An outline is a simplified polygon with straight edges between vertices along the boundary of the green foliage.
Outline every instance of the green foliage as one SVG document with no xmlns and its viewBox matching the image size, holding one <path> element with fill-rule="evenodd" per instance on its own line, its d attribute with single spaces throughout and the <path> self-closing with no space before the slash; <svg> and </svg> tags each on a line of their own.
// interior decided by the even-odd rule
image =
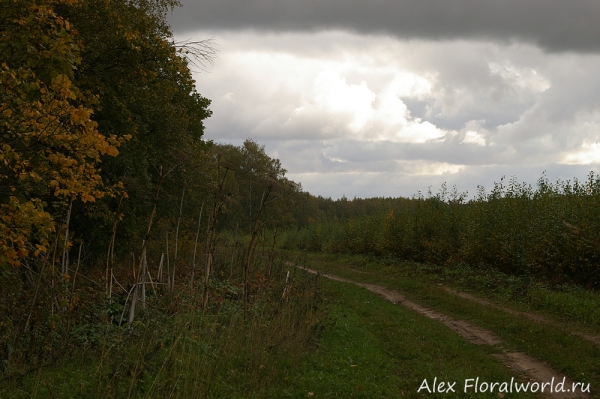
<svg viewBox="0 0 600 399">
<path fill-rule="evenodd" d="M 237 230 L 241 233 L 251 233 L 263 201 L 269 204 L 260 216 L 261 222 L 273 229 L 277 228 L 282 229 L 296 227 L 297 222 L 293 214 L 295 206 L 302 195 L 301 186 L 285 177 L 286 171 L 282 166 L 279 160 L 269 157 L 266 153 L 264 147 L 251 140 L 246 140 L 241 147 L 230 145 L 215 145 L 212 151 L 215 162 L 213 169 L 219 171 L 224 180 L 223 194 L 226 198 L 225 208 L 227 213 L 220 221 L 219 228 L 224 229 Z"/>
<path fill-rule="evenodd" d="M 419 195 L 409 199 L 386 200 L 372 199 L 373 210 L 363 211 L 365 200 L 329 202 L 334 206 L 342 203 L 344 209 L 361 209 L 340 221 L 336 215 L 309 226 L 286 239 L 300 249 L 321 250 L 336 253 L 370 254 L 442 265 L 460 263 L 491 266 L 506 273 L 517 275 L 534 275 L 547 278 L 552 284 L 572 282 L 594 289 L 600 288 L 600 215 L 597 211 L 600 205 L 600 178 L 591 173 L 586 181 L 559 181 L 552 183 L 544 176 L 540 178 L 535 189 L 528 184 L 520 183 L 513 177 L 507 182 L 503 179 L 488 193 L 481 187 L 473 200 L 466 201 L 464 193 L 449 192 L 444 185 L 437 194 Z"/>
<path fill-rule="evenodd" d="M 123 182 L 129 196 L 118 208 L 119 198 L 104 201 L 92 207 L 76 207 L 73 218 L 73 228 L 84 241 L 97 243 L 93 256 L 102 256 L 109 244 L 115 212 L 127 216 L 120 221 L 116 242 L 116 254 L 128 251 L 132 244 L 139 245 L 144 236 L 155 193 L 161 180 L 163 195 L 158 203 L 157 214 L 158 218 L 172 218 L 183 186 L 195 201 L 193 205 L 188 201 L 189 211 L 196 215 L 203 200 L 197 193 L 207 189 L 203 178 L 199 183 L 197 178 L 206 174 L 207 162 L 205 155 L 208 145 L 202 139 L 204 128 L 203 121 L 210 116 L 209 101 L 197 92 L 186 57 L 175 44 L 166 16 L 178 2 L 171 0 L 138 1 L 120 0 L 92 0 L 58 8 L 60 14 L 71 23 L 77 34 L 82 46 L 80 66 L 74 75 L 74 80 L 83 91 L 99 94 L 94 118 L 102 135 L 130 138 L 121 147 L 117 158 L 103 158 L 102 178 L 110 182 Z M 160 178 L 161 168 L 165 175 L 169 171 L 167 178 Z"/>
</svg>

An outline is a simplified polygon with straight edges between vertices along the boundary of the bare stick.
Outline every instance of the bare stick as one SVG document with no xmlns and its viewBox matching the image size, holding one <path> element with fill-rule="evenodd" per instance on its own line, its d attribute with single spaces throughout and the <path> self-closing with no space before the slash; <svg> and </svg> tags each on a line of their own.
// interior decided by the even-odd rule
<svg viewBox="0 0 600 399">
<path fill-rule="evenodd" d="M 210 275 L 213 259 L 214 246 L 216 237 L 215 238 L 217 223 L 217 218 L 218 214 L 226 200 L 221 198 L 225 181 L 229 170 L 227 167 L 217 188 L 217 192 L 215 193 L 212 214 L 209 218 L 209 225 L 207 233 L 206 259 L 204 281 L 204 288 L 202 306 L 204 312 L 208 304 Z M 218 175 L 220 176 L 221 171 L 219 162 L 217 166 Z"/>
<path fill-rule="evenodd" d="M 249 295 L 249 271 L 253 256 L 253 252 L 255 247 L 259 232 L 262 226 L 260 220 L 261 215 L 263 212 L 267 203 L 267 200 L 272 190 L 272 186 L 269 186 L 263 190 L 260 206 L 254 224 L 250 241 L 248 247 L 244 263 L 244 291 L 243 295 L 244 299 L 244 318 L 246 318 Z"/>
<path fill-rule="evenodd" d="M 137 273 L 135 254 L 132 252 L 132 268 L 133 274 L 134 284 L 132 292 L 132 298 L 130 307 L 129 312 L 128 323 L 129 327 L 133 321 L 135 317 L 135 310 L 137 303 L 137 298 L 139 289 L 138 288 L 139 273 Z"/>
<path fill-rule="evenodd" d="M 125 303 L 123 306 L 122 314 L 121 314 L 119 322 L 119 326 L 121 325 L 125 311 L 127 304 L 128 301 L 130 296 L 133 291 L 137 286 L 138 285 L 134 285 L 128 292 L 128 295 L 127 295 Z"/>
<path fill-rule="evenodd" d="M 155 297 L 156 295 L 157 297 L 157 293 L 155 285 L 153 281 L 150 273 L 148 269 L 147 272 L 147 276 L 149 279 L 150 284 L 152 288 Z"/>
<path fill-rule="evenodd" d="M 114 273 L 112 277 L 114 281 L 123 291 L 123 292 L 127 292 L 128 290 L 120 284 L 116 278 L 116 276 L 114 276 Z"/>
<path fill-rule="evenodd" d="M 230 274 L 229 278 L 231 279 L 233 276 L 233 266 L 234 262 L 235 254 L 237 243 L 237 236 L 238 224 L 236 224 L 236 228 L 234 234 L 234 240 L 230 265 Z"/>
<path fill-rule="evenodd" d="M 134 281 L 137 281 L 137 275 L 136 264 L 135 255 L 132 251 L 131 256 L 132 254 L 132 264 L 131 262 L 133 277 Z"/>
<path fill-rule="evenodd" d="M 161 257 L 159 264 L 157 275 L 157 282 L 162 283 L 163 281 L 163 268 L 164 256 L 164 252 L 163 254 L 162 252 Z"/>
<path fill-rule="evenodd" d="M 143 253 L 143 258 L 141 262 L 142 264 L 142 269 L 140 274 L 141 286 L 142 309 L 146 310 L 146 285 L 147 265 L 146 252 Z"/>
<path fill-rule="evenodd" d="M 199 235 L 201 224 L 201 220 L 204 202 L 205 201 L 203 201 L 199 215 L 197 231 L 195 239 L 195 240 L 192 265 L 192 273 L 190 283 L 190 290 L 193 286 L 193 282 L 195 274 L 196 258 Z"/>
<path fill-rule="evenodd" d="M 139 284 L 135 284 L 133 288 L 133 292 L 131 304 L 129 313 L 128 324 L 130 327 L 135 317 L 135 309 L 137 304 L 137 300 L 139 288 Z"/>
<path fill-rule="evenodd" d="M 180 223 L 182 216 L 182 211 L 185 189 L 185 184 L 184 182 L 184 187 L 182 191 L 182 194 L 180 204 L 179 214 L 176 229 L 175 246 L 174 255 L 174 259 L 172 275 L 172 288 L 174 288 L 175 280 L 176 263 L 177 259 L 178 247 L 178 236 Z"/>
<path fill-rule="evenodd" d="M 113 297 L 112 296 L 113 284 L 113 279 L 115 279 L 113 272 L 113 270 L 111 267 L 110 272 L 110 276 L 109 293 L 109 298 Z"/>
<path fill-rule="evenodd" d="M 80 264 L 80 259 L 82 250 L 82 246 L 83 242 L 80 242 L 79 250 L 78 252 L 77 265 L 73 279 L 71 292 L 73 293 L 75 289 L 75 283 Z"/>
<path fill-rule="evenodd" d="M 23 331 L 27 332 L 35 306 L 37 302 L 38 295 L 44 271 L 50 257 L 50 252 L 52 253 L 52 268 L 51 272 L 52 276 L 52 281 L 55 279 L 53 278 L 54 272 L 54 265 L 55 255 L 57 251 L 60 233 L 57 231 L 52 247 L 51 251 L 44 257 L 44 260 L 38 276 L 38 280 L 36 286 L 30 309 Z"/>
<path fill-rule="evenodd" d="M 67 310 L 69 311 L 67 322 L 67 331 L 70 331 L 71 313 L 72 306 L 75 289 L 75 285 L 78 272 L 80 264 L 80 260 L 83 242 L 80 242 L 77 261 L 77 266 L 74 275 L 71 289 L 71 293 Z"/>
<path fill-rule="evenodd" d="M 66 221 L 66 227 L 64 244 L 63 249 L 63 255 L 61 265 L 61 272 L 63 275 L 68 274 L 69 263 L 68 256 L 68 248 L 69 232 L 69 228 L 72 206 L 72 202 L 71 200 L 67 214 Z"/>
<path fill-rule="evenodd" d="M 121 195 L 117 208 L 114 219 L 112 229 L 111 239 L 109 243 L 107 254 L 106 266 L 105 271 L 105 284 L 107 293 L 110 298 L 111 293 L 109 290 L 109 286 L 113 283 L 109 281 L 109 274 L 112 274 L 113 261 L 114 257 L 114 250 L 115 240 L 116 234 L 117 224 L 119 220 L 119 212 L 124 196 L 125 195 Z"/>
<path fill-rule="evenodd" d="M 143 241 L 141 254 L 140 259 L 140 263 L 139 270 L 140 272 L 137 276 L 137 280 L 135 277 L 135 272 L 136 270 L 134 261 L 134 281 L 136 282 L 135 286 L 134 295 L 132 299 L 132 304 L 130 309 L 129 322 L 130 326 L 133 321 L 135 314 L 135 307 L 137 302 L 138 286 L 140 276 L 145 280 L 145 274 L 141 273 L 143 268 L 143 264 L 146 258 L 147 247 L 147 243 L 149 239 L 151 230 L 154 222 L 154 218 L 156 213 L 157 204 L 159 200 L 160 190 L 165 176 L 172 171 L 175 167 L 170 170 L 166 173 L 163 173 L 162 165 L 159 170 L 159 180 L 151 214 L 148 224 L 146 235 Z"/>
<path fill-rule="evenodd" d="M 168 230 L 166 233 L 166 251 L 167 271 L 167 289 L 170 290 L 171 286 L 170 271 L 169 252 L 169 245 Z"/>
<path fill-rule="evenodd" d="M 208 219 L 207 234 L 206 253 L 206 257 L 204 275 L 204 279 L 203 302 L 202 300 L 203 309 L 205 309 L 208 303 L 208 286 L 210 278 L 210 273 L 212 262 L 212 233 L 210 227 L 212 218 L 210 215 Z"/>
<path fill-rule="evenodd" d="M 290 272 L 288 271 L 287 270 L 285 284 L 284 290 L 282 296 L 282 300 L 284 300 L 286 296 L 288 289 L 288 284 Z"/>
</svg>

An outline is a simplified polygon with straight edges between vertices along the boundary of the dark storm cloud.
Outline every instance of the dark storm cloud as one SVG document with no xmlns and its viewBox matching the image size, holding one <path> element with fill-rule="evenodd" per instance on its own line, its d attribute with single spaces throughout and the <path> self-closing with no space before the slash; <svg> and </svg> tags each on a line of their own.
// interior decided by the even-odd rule
<svg viewBox="0 0 600 399">
<path fill-rule="evenodd" d="M 219 29 L 231 30 L 250 29 L 279 32 L 294 31 L 309 31 L 339 29 L 369 34 L 387 34 L 406 39 L 414 38 L 438 40 L 457 39 L 477 39 L 507 41 L 513 40 L 534 43 L 549 51 L 567 51 L 590 52 L 600 51 L 600 1 L 596 0 L 243 0 L 182 0 L 183 7 L 175 10 L 170 20 L 177 34 L 196 30 Z"/>
</svg>

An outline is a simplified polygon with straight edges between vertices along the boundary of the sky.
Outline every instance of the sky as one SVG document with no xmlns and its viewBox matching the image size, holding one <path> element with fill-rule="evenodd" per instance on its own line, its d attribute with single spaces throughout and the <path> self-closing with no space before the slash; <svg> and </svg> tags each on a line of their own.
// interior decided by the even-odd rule
<svg viewBox="0 0 600 399">
<path fill-rule="evenodd" d="M 263 145 L 270 156 L 280 159 L 290 179 L 301 183 L 305 191 L 326 197 L 409 197 L 420 192 L 438 191 L 443 183 L 473 197 L 479 184 L 488 190 L 505 175 L 534 185 L 544 172 L 550 180 L 585 179 L 590 171 L 598 172 L 600 159 L 600 72 L 600 0 L 186 0 L 169 17 L 177 41 L 212 39 L 218 52 L 213 64 L 194 71 L 198 91 L 212 101 L 213 116 L 206 121 L 205 137 L 216 142 L 240 145 L 248 137 Z"/>
</svg>

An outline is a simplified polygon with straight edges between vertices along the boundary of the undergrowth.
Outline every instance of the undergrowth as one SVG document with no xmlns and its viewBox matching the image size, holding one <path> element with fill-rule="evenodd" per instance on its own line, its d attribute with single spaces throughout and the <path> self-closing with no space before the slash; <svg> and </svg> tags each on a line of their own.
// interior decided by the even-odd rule
<svg viewBox="0 0 600 399">
<path fill-rule="evenodd" d="M 37 364 L 20 355 L 19 348 L 12 348 L 0 377 L 0 398 L 93 397 L 101 398 L 226 397 L 259 397 L 275 381 L 288 377 L 293 365 L 308 352 L 318 336 L 323 315 L 320 289 L 314 277 L 295 273 L 288 275 L 280 261 L 271 270 L 271 277 L 267 279 L 263 268 L 257 268 L 252 280 L 257 282 L 253 289 L 245 318 L 240 283 L 235 277 L 214 279 L 210 288 L 211 304 L 202 311 L 201 289 L 185 290 L 170 294 L 168 298 L 148 298 L 150 305 L 131 325 L 117 323 L 122 306 L 115 301 L 105 301 L 91 311 L 104 316 L 104 322 L 98 319 L 78 324 L 66 335 L 64 329 L 54 332 L 65 347 Z"/>
</svg>

